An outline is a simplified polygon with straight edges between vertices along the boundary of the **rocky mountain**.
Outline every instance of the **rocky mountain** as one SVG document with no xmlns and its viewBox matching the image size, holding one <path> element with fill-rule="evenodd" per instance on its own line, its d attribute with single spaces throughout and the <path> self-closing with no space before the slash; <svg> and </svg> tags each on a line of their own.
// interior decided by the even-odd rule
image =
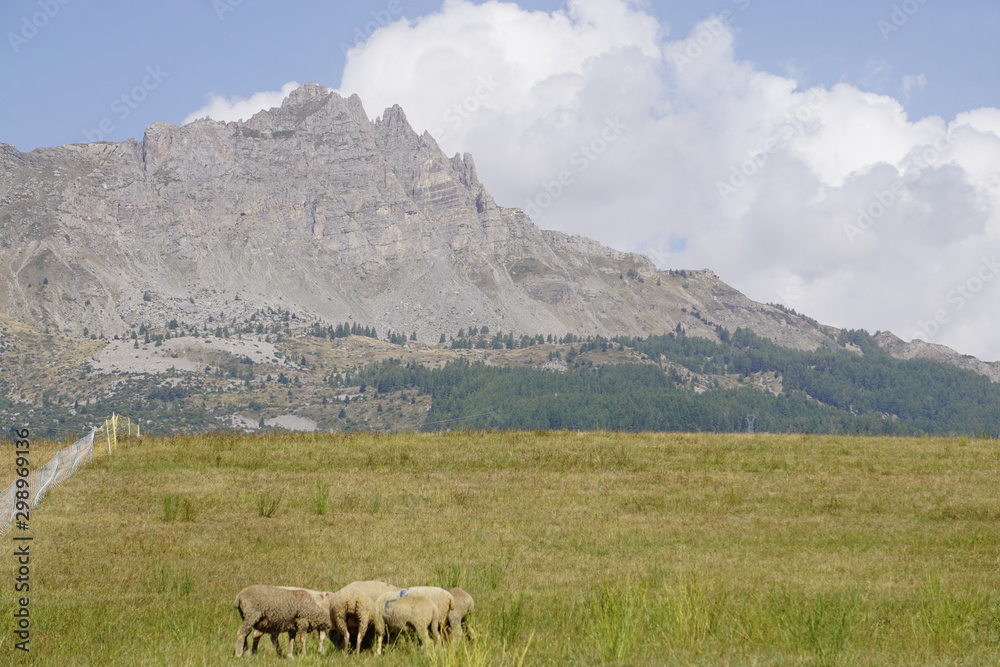
<svg viewBox="0 0 1000 667">
<path fill-rule="evenodd" d="M 984 375 L 994 382 L 1000 382 L 1000 362 L 985 362 L 971 355 L 965 355 L 943 345 L 930 343 L 917 339 L 907 343 L 890 332 L 879 332 L 873 337 L 877 344 L 895 358 L 904 359 L 926 359 L 949 364 Z"/>
<path fill-rule="evenodd" d="M 184 326 L 204 327 L 211 321 L 243 320 L 263 308 L 290 311 L 303 320 L 334 324 L 347 321 L 385 331 L 412 332 L 429 344 L 465 325 L 518 334 L 651 335 L 683 328 L 691 335 L 713 336 L 716 327 L 748 327 L 782 345 L 802 349 L 836 345 L 838 331 L 788 310 L 753 302 L 708 271 L 660 271 L 644 256 L 619 252 L 584 238 L 538 229 L 521 210 L 499 207 L 478 178 L 472 155 L 446 157 L 429 134 L 416 134 L 397 105 L 372 123 L 357 96 L 343 97 L 314 83 L 296 89 L 281 105 L 239 122 L 200 120 L 181 127 L 157 122 L 147 128 L 144 139 L 42 148 L 26 153 L 0 143 L 0 318 L 77 337 L 89 333 L 112 337 L 144 324 L 157 329 L 176 319 Z M 899 355 L 911 354 L 892 342 Z"/>
</svg>

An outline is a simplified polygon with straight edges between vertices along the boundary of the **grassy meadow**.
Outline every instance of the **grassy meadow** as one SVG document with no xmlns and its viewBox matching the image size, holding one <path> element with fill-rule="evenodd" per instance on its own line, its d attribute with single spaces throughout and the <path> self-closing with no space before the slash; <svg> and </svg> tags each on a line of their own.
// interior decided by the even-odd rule
<svg viewBox="0 0 1000 667">
<path fill-rule="evenodd" d="M 790 435 L 644 434 L 551 432 L 238 436 L 224 434 L 122 441 L 114 454 L 98 456 L 32 512 L 31 653 L 13 655 L 13 547 L 9 534 L 0 555 L 8 581 L 0 584 L 0 656 L 27 664 L 213 665 L 231 663 L 239 617 L 232 604 L 239 589 L 256 582 L 334 590 L 355 579 L 381 578 L 399 585 L 462 586 L 477 599 L 471 621 L 479 638 L 473 646 L 422 652 L 410 642 L 389 648 L 385 655 L 342 656 L 328 645 L 325 657 L 315 657 L 315 635 L 303 664 L 550 665 L 996 665 L 1000 659 L 1000 449 L 996 440 L 928 438 L 907 439 Z M 252 664 L 278 664 L 273 648 L 265 639 Z M 13 464 L 3 469 L 2 486 L 13 479 Z"/>
</svg>

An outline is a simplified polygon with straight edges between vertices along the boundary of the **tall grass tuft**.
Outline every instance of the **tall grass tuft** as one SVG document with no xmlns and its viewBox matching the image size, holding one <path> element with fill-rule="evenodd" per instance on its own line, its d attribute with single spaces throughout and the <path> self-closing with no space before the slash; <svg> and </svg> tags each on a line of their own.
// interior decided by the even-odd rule
<svg viewBox="0 0 1000 667">
<path fill-rule="evenodd" d="M 800 645 L 818 658 L 820 664 L 834 664 L 840 655 L 847 649 L 855 628 L 861 615 L 857 594 L 852 592 L 839 591 L 818 594 L 809 599 L 801 615 L 797 634 Z"/>
<path fill-rule="evenodd" d="M 261 517 L 268 518 L 272 517 L 276 514 L 281 502 L 282 494 L 272 494 L 268 492 L 262 492 L 257 495 L 256 504 L 257 515 Z"/>
<path fill-rule="evenodd" d="M 489 634 L 479 635 L 474 643 L 466 641 L 451 643 L 445 642 L 430 649 L 423 654 L 424 662 L 432 667 L 502 667 L 511 666 L 522 667 L 534 637 L 533 632 L 527 640 L 523 648 L 512 650 L 508 647 L 499 645 Z"/>
<path fill-rule="evenodd" d="M 519 642 L 528 626 L 528 597 L 523 594 L 515 594 L 511 596 L 503 598 L 491 607 L 489 613 L 492 622 L 490 624 L 498 639 L 506 646 L 511 646 Z"/>
<path fill-rule="evenodd" d="M 919 608 L 913 620 L 915 634 L 926 638 L 932 650 L 941 653 L 954 646 L 960 646 L 975 637 L 977 621 L 988 612 L 989 600 L 985 595 L 977 592 L 968 592 L 964 595 L 955 595 L 946 589 L 938 575 L 930 574 L 921 588 Z"/>
<path fill-rule="evenodd" d="M 184 568 L 179 573 L 167 565 L 163 565 L 158 570 L 154 584 L 154 588 L 157 594 L 174 594 L 180 596 L 187 596 L 191 593 L 193 586 L 193 568 L 189 566 Z"/>
<path fill-rule="evenodd" d="M 326 485 L 321 479 L 317 478 L 313 490 L 313 509 L 316 515 L 323 516 L 329 512 L 331 505 L 331 501 L 329 491 Z"/>
<path fill-rule="evenodd" d="M 794 652 L 804 652 L 813 656 L 819 665 L 837 664 L 849 648 L 856 629 L 864 616 L 863 601 L 859 594 L 852 590 L 839 590 L 809 595 L 802 591 L 779 587 L 752 603 L 752 610 L 758 618 L 762 638 L 770 634 L 768 630 L 773 628 L 777 631 L 775 639 Z"/>
<path fill-rule="evenodd" d="M 666 585 L 649 601 L 647 615 L 653 633 L 662 637 L 666 644 L 674 649 L 698 648 L 718 631 L 721 618 L 730 604 L 726 588 L 717 586 L 710 587 L 702 583 L 692 572 L 675 585 Z"/>
<path fill-rule="evenodd" d="M 590 630 L 587 634 L 595 644 L 596 651 L 604 662 L 622 663 L 633 657 L 641 635 L 641 624 L 647 610 L 647 605 L 643 592 L 635 582 L 630 581 L 623 584 L 606 583 L 596 589 L 591 595 L 587 605 L 589 614 Z"/>
<path fill-rule="evenodd" d="M 174 521 L 177 517 L 180 504 L 180 498 L 178 494 L 174 493 L 167 493 L 162 495 L 163 513 L 162 520 L 165 522 L 169 522 Z"/>
<path fill-rule="evenodd" d="M 382 507 L 383 503 L 381 493 L 376 493 L 366 502 L 364 509 L 368 514 L 378 514 Z"/>
<path fill-rule="evenodd" d="M 453 563 L 443 568 L 437 568 L 433 577 L 430 585 L 442 588 L 452 588 L 465 586 L 466 572 L 465 567 L 457 563 Z"/>
</svg>

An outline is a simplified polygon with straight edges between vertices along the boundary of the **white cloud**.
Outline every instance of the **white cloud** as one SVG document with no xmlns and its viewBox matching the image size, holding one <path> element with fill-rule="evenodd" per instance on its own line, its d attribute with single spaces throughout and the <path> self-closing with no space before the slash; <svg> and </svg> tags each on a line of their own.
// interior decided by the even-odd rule
<svg viewBox="0 0 1000 667">
<path fill-rule="evenodd" d="M 898 99 L 845 84 L 802 90 L 794 79 L 759 70 L 734 56 L 733 37 L 749 4 L 698 24 L 690 34 L 667 40 L 668 29 L 642 10 L 643 2 L 624 0 L 569 0 L 565 11 L 527 12 L 511 2 L 447 0 L 440 11 L 413 21 L 401 20 L 382 28 L 349 55 L 340 86 L 344 94 L 358 92 L 371 116 L 398 102 L 417 131 L 430 130 L 446 152 L 469 151 L 475 155 L 480 177 L 502 205 L 527 208 L 542 227 L 584 234 L 621 249 L 648 253 L 663 268 L 712 268 L 734 286 L 759 301 L 781 301 L 824 322 L 845 327 L 890 330 L 907 339 L 915 335 L 991 360 L 1000 358 L 993 304 L 1000 279 L 986 283 L 959 306 L 953 290 L 967 283 L 1000 248 L 1000 110 L 972 110 L 949 122 L 940 118 L 909 119 Z M 918 75 L 902 85 L 915 92 L 925 84 Z M 874 66 L 871 77 L 882 81 L 889 74 Z M 947 321 L 924 327 L 943 312 Z"/>
<path fill-rule="evenodd" d="M 217 121 L 236 121 L 249 119 L 256 113 L 262 110 L 280 106 L 284 98 L 300 86 L 297 82 L 291 81 L 282 86 L 281 91 L 268 91 L 255 93 L 248 98 L 234 97 L 227 99 L 219 95 L 214 94 L 210 95 L 207 104 L 185 117 L 183 124 L 207 117 Z"/>
<path fill-rule="evenodd" d="M 927 87 L 927 79 L 923 73 L 918 75 L 907 75 L 903 77 L 901 87 L 904 103 L 910 100 L 914 92 L 921 92 Z"/>
</svg>

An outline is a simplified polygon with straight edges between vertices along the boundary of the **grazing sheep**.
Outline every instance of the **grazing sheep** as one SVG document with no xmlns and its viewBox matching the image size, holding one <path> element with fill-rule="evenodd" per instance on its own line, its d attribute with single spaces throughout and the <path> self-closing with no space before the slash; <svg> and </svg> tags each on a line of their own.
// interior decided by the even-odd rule
<svg viewBox="0 0 1000 667">
<path fill-rule="evenodd" d="M 370 597 L 374 603 L 383 593 L 397 592 L 402 589 L 380 580 L 367 580 L 365 581 L 355 581 L 347 585 L 361 590 Z"/>
<path fill-rule="evenodd" d="M 332 593 L 299 588 L 299 587 L 280 586 L 276 588 L 292 591 L 298 590 L 306 592 L 316 603 L 325 609 L 329 607 L 332 596 Z M 254 631 L 251 653 L 256 654 L 260 638 L 264 633 L 258 629 Z M 319 630 L 320 638 L 319 653 L 322 654 L 324 646 L 324 641 L 326 633 L 321 630 Z M 269 635 L 277 650 L 280 632 L 273 632 Z M 288 636 L 290 651 L 294 643 L 296 631 L 289 631 Z M 305 653 L 305 646 L 308 635 L 303 635 L 301 639 L 301 653 Z M 330 640 L 333 641 L 332 635 Z"/>
<path fill-rule="evenodd" d="M 448 618 L 448 624 L 445 631 L 446 637 L 451 638 L 451 632 L 456 628 L 468 635 L 470 641 L 474 641 L 475 634 L 472 628 L 465 621 L 466 617 L 471 613 L 474 607 L 474 599 L 469 593 L 458 587 L 445 589 L 452 594 L 454 601 L 454 608 Z"/>
<path fill-rule="evenodd" d="M 357 620 L 356 637 L 357 653 L 360 653 L 361 645 L 370 623 L 375 623 L 378 613 L 374 602 L 365 591 L 352 585 L 348 585 L 333 594 L 330 600 L 329 607 L 331 618 L 338 631 L 343 637 L 343 652 L 348 653 L 350 645 L 350 632 L 348 626 L 348 618 L 352 617 Z"/>
<path fill-rule="evenodd" d="M 396 593 L 386 593 L 379 597 L 376 603 L 377 612 L 375 620 L 377 640 L 376 654 L 381 654 L 383 640 L 387 634 L 396 635 L 411 629 L 416 633 L 423 646 L 429 645 L 431 636 L 436 642 L 440 641 L 440 617 L 437 604 L 427 597 L 412 595 L 401 597 Z"/>
<path fill-rule="evenodd" d="M 440 623 L 443 625 L 451 621 L 452 613 L 455 607 L 455 602 L 453 596 L 447 590 L 438 587 L 422 586 L 416 586 L 403 589 L 394 594 L 400 597 L 404 597 L 412 595 L 425 597 L 430 599 L 438 608 Z M 460 628 L 451 627 L 452 631 L 460 631 Z"/>
<path fill-rule="evenodd" d="M 331 594 L 289 587 L 254 585 L 241 590 L 233 603 L 243 620 L 237 635 L 235 656 L 240 657 L 246 648 L 247 637 L 252 629 L 271 636 L 277 653 L 281 655 L 278 639 L 279 633 L 288 632 L 290 642 L 289 653 L 293 653 L 295 635 L 300 634 L 301 653 L 305 653 L 306 636 L 313 630 L 319 631 L 320 639 L 319 650 L 321 654 L 326 635 L 333 627 L 329 609 L 323 602 Z M 259 639 L 259 634 L 254 641 L 254 651 Z"/>
</svg>

